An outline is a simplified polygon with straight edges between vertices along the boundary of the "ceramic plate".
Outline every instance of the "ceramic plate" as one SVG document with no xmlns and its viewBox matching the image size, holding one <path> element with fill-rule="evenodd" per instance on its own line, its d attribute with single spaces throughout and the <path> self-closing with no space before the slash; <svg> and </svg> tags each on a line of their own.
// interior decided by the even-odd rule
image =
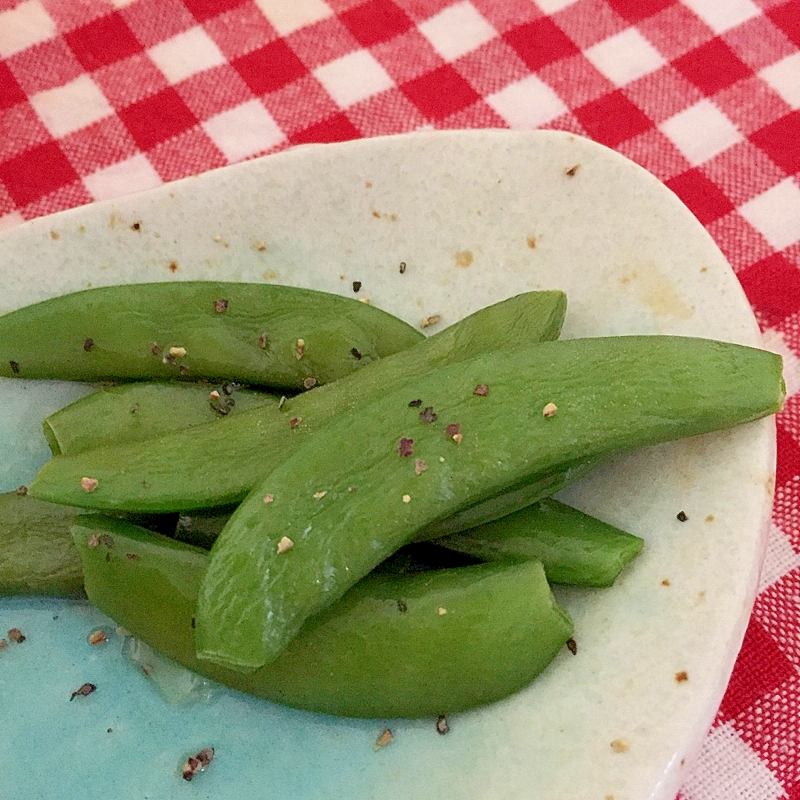
<svg viewBox="0 0 800 800">
<path fill-rule="evenodd" d="M 218 688 L 203 701 L 173 706 L 125 656 L 118 635 L 103 647 L 89 647 L 85 637 L 99 624 L 114 625 L 88 605 L 38 598 L 0 600 L 0 628 L 20 627 L 29 639 L 0 653 L 0 796 L 25 800 L 183 798 L 331 798 L 640 800 L 673 797 L 713 718 L 743 637 L 765 546 L 774 475 L 774 421 L 765 421 L 612 459 L 563 495 L 571 503 L 646 539 L 645 551 L 610 590 L 557 591 L 576 623 L 577 656 L 565 649 L 530 687 L 504 702 L 452 717 L 447 736 L 437 734 L 433 721 L 346 720 L 294 711 Z M 359 296 L 419 327 L 424 316 L 440 315 L 442 327 L 490 303 L 526 290 L 559 288 L 569 295 L 564 337 L 622 334 L 685 334 L 761 346 L 758 329 L 734 274 L 707 233 L 677 198 L 651 175 L 613 151 L 562 132 L 467 131 L 425 133 L 295 149 L 134 195 L 38 219 L 6 232 L 0 240 L 0 313 L 68 291 L 123 282 L 214 279 L 276 282 L 353 296 L 352 281 L 362 282 Z M 8 490 L 31 479 L 48 454 L 39 426 L 44 416 L 88 390 L 82 387 L 4 380 L 0 385 L 1 489 Z M 178 774 L 185 757 L 206 746 L 216 747 L 216 760 L 189 786 Z M 69 703 L 70 693 L 87 680 L 98 686 L 95 694 Z M 393 744 L 375 752 L 372 744 L 387 725 L 395 733 Z"/>
</svg>

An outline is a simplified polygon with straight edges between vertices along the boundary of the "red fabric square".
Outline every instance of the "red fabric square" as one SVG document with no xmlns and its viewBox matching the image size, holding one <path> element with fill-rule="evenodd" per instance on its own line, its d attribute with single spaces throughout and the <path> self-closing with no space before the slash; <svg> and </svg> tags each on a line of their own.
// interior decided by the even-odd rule
<svg viewBox="0 0 800 800">
<path fill-rule="evenodd" d="M 57 144 L 52 141 L 27 151 L 10 160 L 0 164 L 0 177 L 17 206 L 24 206 L 61 187 L 78 179 L 77 173 Z"/>
<path fill-rule="evenodd" d="M 739 57 L 754 71 L 760 70 L 795 52 L 796 49 L 781 30 L 766 16 L 761 15 L 748 21 L 723 34 L 723 39 Z"/>
<path fill-rule="evenodd" d="M 120 110 L 118 114 L 130 132 L 140 149 L 146 151 L 158 144 L 185 131 L 195 125 L 197 121 L 191 111 L 173 88 L 169 87 L 156 94 Z"/>
<path fill-rule="evenodd" d="M 639 164 L 650 172 L 663 182 L 671 179 L 689 169 L 690 165 L 686 159 L 669 139 L 657 128 L 652 128 L 642 133 L 617 145 L 617 151 Z"/>
<path fill-rule="evenodd" d="M 797 298 L 800 294 L 800 269 L 790 263 L 784 255 L 776 253 L 740 271 L 738 277 L 751 304 L 767 326 L 774 327 L 787 316 L 797 311 Z"/>
<path fill-rule="evenodd" d="M 577 55 L 557 61 L 546 66 L 539 71 L 538 77 L 550 86 L 569 108 L 578 108 L 588 103 L 614 91 L 614 86 L 581 52 Z"/>
<path fill-rule="evenodd" d="M 776 438 L 777 446 L 776 486 L 782 486 L 797 476 L 800 465 L 800 445 L 788 430 L 778 421 L 776 426 L 777 432 Z"/>
<path fill-rule="evenodd" d="M 198 21 L 203 22 L 224 12 L 234 8 L 242 4 L 243 0 L 183 0 L 185 5 Z"/>
<path fill-rule="evenodd" d="M 575 115 L 593 139 L 612 148 L 624 141 L 644 132 L 654 126 L 651 120 L 619 90 L 602 97 L 575 110 Z"/>
<path fill-rule="evenodd" d="M 657 13 L 674 4 L 678 0 L 608 0 L 608 3 L 615 12 L 628 21 L 632 23 L 638 22 Z"/>
<path fill-rule="evenodd" d="M 479 99 L 479 95 L 470 84 L 449 65 L 444 65 L 432 72 L 404 84 L 400 87 L 404 94 L 430 119 L 439 120 L 463 109 Z"/>
<path fill-rule="evenodd" d="M 359 44 L 350 32 L 340 21 L 337 17 L 331 16 L 311 25 L 301 27 L 287 36 L 285 40 L 310 71 L 359 49 Z"/>
<path fill-rule="evenodd" d="M 5 62 L 0 61 L 0 109 L 5 109 L 26 100 L 26 95 L 22 89 L 8 66 Z"/>
<path fill-rule="evenodd" d="M 253 52 L 234 60 L 232 64 L 244 81 L 256 95 L 261 95 L 278 89 L 298 79 L 307 73 L 306 67 L 282 39 L 278 39 Z"/>
<path fill-rule="evenodd" d="M 632 82 L 625 87 L 626 96 L 638 105 L 656 124 L 660 123 L 703 99 L 703 94 L 668 63 L 654 72 Z"/>
<path fill-rule="evenodd" d="M 361 133 L 347 117 L 344 113 L 338 113 L 320 122 L 294 134 L 290 138 L 292 144 L 317 143 L 325 143 L 345 141 L 361 138 Z"/>
<path fill-rule="evenodd" d="M 530 69 L 535 71 L 553 62 L 577 54 L 580 48 L 548 17 L 544 17 L 514 28 L 504 34 L 504 38 L 514 49 Z"/>
<path fill-rule="evenodd" d="M 37 200 L 20 209 L 23 218 L 27 220 L 51 214 L 81 205 L 91 203 L 93 199 L 82 182 L 78 180 L 69 183 L 43 196 Z"/>
<path fill-rule="evenodd" d="M 397 89 L 390 89 L 356 104 L 348 109 L 348 117 L 364 137 L 393 133 L 409 132 L 418 128 L 426 122 L 425 118 L 417 108 Z"/>
<path fill-rule="evenodd" d="M 392 38 L 405 32 L 411 28 L 413 24 L 411 20 L 402 9 L 389 0 L 367 0 L 369 1 L 346 11 L 339 16 L 340 21 L 345 25 L 359 43 L 364 47 L 369 47 Z"/>
<path fill-rule="evenodd" d="M 707 95 L 711 95 L 733 84 L 737 81 L 752 75 L 750 68 L 740 60 L 729 46 L 721 38 L 715 38 L 691 51 L 673 62 L 675 67 L 690 81 Z"/>
<path fill-rule="evenodd" d="M 800 0 L 789 0 L 791 1 L 771 9 L 767 12 L 767 16 L 800 48 Z"/>
<path fill-rule="evenodd" d="M 758 700 L 795 675 L 792 665 L 777 646 L 772 638 L 757 620 L 753 616 L 750 620 L 745 636 L 742 647 L 734 668 L 731 679 L 721 705 L 720 713 L 724 720 L 732 719 L 749 708 Z"/>
<path fill-rule="evenodd" d="M 714 36 L 713 32 L 701 19 L 682 3 L 677 3 L 652 16 L 640 21 L 637 26 L 639 30 L 667 60 L 672 60 L 699 46 Z"/>
<path fill-rule="evenodd" d="M 124 107 L 155 94 L 168 86 L 165 76 L 144 52 L 127 59 L 101 68 L 93 73 L 92 78 L 100 87 L 108 100 L 115 108 Z"/>
<path fill-rule="evenodd" d="M 770 157 L 781 168 L 791 175 L 800 171 L 800 110 L 791 113 L 751 135 L 750 140 Z"/>
<path fill-rule="evenodd" d="M 746 139 L 734 145 L 705 163 L 702 168 L 704 173 L 730 198 L 736 208 L 773 187 L 785 177 L 782 171 L 761 151 Z M 750 263 L 760 260 L 757 256 Z"/>
<path fill-rule="evenodd" d="M 666 185 L 685 203 L 703 225 L 709 224 L 732 210 L 734 206 L 728 197 L 710 180 L 698 169 L 692 169 L 669 180 Z"/>
<path fill-rule="evenodd" d="M 714 99 L 715 104 L 734 124 L 745 136 L 763 128 L 785 116 L 790 110 L 788 104 L 761 79 L 755 76 L 741 81 L 717 94 Z"/>
<path fill-rule="evenodd" d="M 734 211 L 707 225 L 707 230 L 723 253 L 733 269 L 737 274 L 753 264 L 773 254 L 774 250 L 759 232 L 736 211 Z M 763 321 L 758 319 L 764 328 Z"/>
<path fill-rule="evenodd" d="M 91 71 L 131 56 L 144 49 L 118 11 L 98 19 L 65 35 L 65 40 L 85 70 Z"/>
<path fill-rule="evenodd" d="M 501 38 L 494 38 L 480 47 L 462 56 L 458 61 L 458 71 L 480 95 L 484 98 L 504 88 L 509 84 L 520 80 L 528 76 L 529 72 L 508 43 Z"/>
</svg>

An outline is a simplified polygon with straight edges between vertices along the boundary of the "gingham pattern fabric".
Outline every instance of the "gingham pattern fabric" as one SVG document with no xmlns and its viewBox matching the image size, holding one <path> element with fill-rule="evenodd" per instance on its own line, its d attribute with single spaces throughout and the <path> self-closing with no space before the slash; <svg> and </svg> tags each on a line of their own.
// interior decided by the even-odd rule
<svg viewBox="0 0 800 800">
<path fill-rule="evenodd" d="M 696 766 L 681 791 L 684 800 L 800 800 L 800 211 L 800 0 L 282 0 L 0 0 L 0 227 L 81 204 L 147 188 L 216 167 L 307 142 L 327 142 L 433 127 L 559 128 L 590 136 L 642 164 L 675 191 L 708 229 L 736 271 L 762 327 L 768 347 L 784 355 L 789 399 L 778 419 L 779 459 L 773 524 L 758 599 L 728 691 Z"/>
</svg>

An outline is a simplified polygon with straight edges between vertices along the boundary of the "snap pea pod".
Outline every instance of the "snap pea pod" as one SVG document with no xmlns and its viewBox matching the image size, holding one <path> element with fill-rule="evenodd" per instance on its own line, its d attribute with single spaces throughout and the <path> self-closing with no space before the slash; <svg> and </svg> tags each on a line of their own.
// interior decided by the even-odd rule
<svg viewBox="0 0 800 800">
<path fill-rule="evenodd" d="M 245 692 L 300 709 L 356 717 L 421 717 L 449 713 L 496 701 L 522 688 L 544 669 L 572 634 L 572 621 L 553 599 L 540 563 L 489 564 L 423 573 L 414 576 L 372 575 L 365 578 L 328 610 L 307 621 L 296 638 L 275 662 L 247 676 L 196 659 L 192 626 L 198 589 L 209 558 L 203 551 L 98 515 L 88 515 L 73 525 L 74 539 L 83 562 L 87 595 L 95 605 L 139 638 L 186 667 Z M 90 537 L 99 531 L 113 538 L 109 548 L 102 537 L 96 547 L 89 547 Z"/>
<path fill-rule="evenodd" d="M 558 341 L 490 353 L 433 372 L 369 404 L 343 414 L 267 475 L 237 510 L 215 544 L 199 595 L 196 638 L 199 656 L 239 670 L 254 669 L 275 659 L 307 618 L 328 606 L 380 562 L 428 525 L 519 486 L 525 486 L 580 460 L 733 426 L 779 411 L 784 397 L 781 357 L 766 351 L 702 339 L 662 336 L 637 336 Z M 426 409 L 409 407 L 409 401 L 420 398 Z M 476 386 L 488 386 L 488 393 L 475 394 Z"/>
<path fill-rule="evenodd" d="M 70 456 L 58 456 L 46 464 L 29 488 L 32 495 L 41 499 L 92 509 L 159 512 L 188 511 L 240 502 L 263 475 L 338 416 L 443 365 L 457 363 L 478 354 L 509 347 L 510 343 L 538 342 L 558 337 L 566 310 L 566 296 L 560 291 L 546 291 L 523 294 L 484 308 L 409 349 L 376 362 L 348 377 L 290 398 L 279 412 L 272 405 L 251 410 L 199 429 L 170 434 L 146 442 L 106 447 Z M 98 491 L 87 493 L 81 489 L 81 478 L 89 476 L 98 479 Z"/>
<path fill-rule="evenodd" d="M 539 559 L 543 562 L 549 583 L 554 583 L 601 587 L 610 587 L 621 571 L 642 549 L 643 540 L 553 499 L 547 498 L 501 519 L 461 533 L 436 540 L 437 545 L 483 561 Z"/>
<path fill-rule="evenodd" d="M 269 393 L 232 387 L 231 383 L 219 387 L 186 383 L 168 383 L 146 382 L 107 387 L 84 397 L 49 416 L 43 423 L 44 434 L 54 455 L 71 455 L 115 443 L 137 442 L 164 434 L 218 421 L 224 417 L 251 409 L 272 406 L 277 411 L 278 397 Z M 210 399 L 211 391 L 217 391 L 219 399 Z"/>
<path fill-rule="evenodd" d="M 70 535 L 70 527 L 80 513 L 80 509 L 39 501 L 16 491 L 0 494 L 0 595 L 34 594 L 70 596 L 81 593 L 83 586 L 81 563 Z M 163 533 L 175 528 L 176 516 L 129 515 L 128 520 Z"/>
<path fill-rule="evenodd" d="M 0 316 L 0 376 L 94 381 L 109 380 L 195 380 L 236 381 L 302 391 L 305 381 L 328 383 L 366 366 L 371 361 L 412 346 L 424 336 L 394 316 L 359 301 L 318 291 L 277 285 L 196 281 L 138 284 L 89 289 L 44 301 Z"/>
</svg>

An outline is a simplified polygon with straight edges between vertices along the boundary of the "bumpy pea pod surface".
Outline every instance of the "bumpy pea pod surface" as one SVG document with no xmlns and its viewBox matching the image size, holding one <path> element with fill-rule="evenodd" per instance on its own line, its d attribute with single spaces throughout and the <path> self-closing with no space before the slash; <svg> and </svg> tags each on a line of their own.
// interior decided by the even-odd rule
<svg viewBox="0 0 800 800">
<path fill-rule="evenodd" d="M 172 282 L 115 286 L 77 292 L 29 306 L 0 317 L 0 375 L 8 377 L 80 380 L 192 380 L 239 381 L 253 385 L 302 390 L 307 379 L 323 385 L 366 366 L 371 361 L 402 350 L 424 338 L 417 330 L 387 313 L 355 300 L 317 291 L 284 286 L 215 282 Z"/>
<path fill-rule="evenodd" d="M 184 383 L 157 383 L 145 382 L 104 388 L 77 401 L 49 416 L 43 423 L 43 430 L 54 455 L 72 455 L 99 447 L 119 443 L 138 442 L 161 435 L 219 421 L 225 417 L 251 409 L 272 406 L 277 413 L 278 397 L 268 393 L 232 387 L 228 382 L 219 386 Z M 215 391 L 219 397 L 211 398 L 210 393 Z"/>
<path fill-rule="evenodd" d="M 372 403 L 340 416 L 265 478 L 238 509 L 215 544 L 199 595 L 196 638 L 199 656 L 243 671 L 274 660 L 308 617 L 327 607 L 377 564 L 432 523 L 519 486 L 526 486 L 580 460 L 734 426 L 778 411 L 784 396 L 780 357 L 766 351 L 701 339 L 654 336 L 602 338 L 552 342 L 487 354 L 431 373 Z M 489 387 L 486 394 L 475 394 L 478 385 Z M 422 409 L 408 405 L 421 397 Z"/>
<path fill-rule="evenodd" d="M 544 669 L 572 634 L 572 622 L 552 597 L 541 565 L 534 561 L 521 564 L 487 564 L 408 576 L 368 576 L 325 612 L 307 621 L 291 644 L 274 663 L 246 676 L 196 659 L 192 625 L 198 588 L 209 557 L 202 551 L 98 515 L 83 517 L 72 530 L 83 563 L 88 598 L 119 624 L 161 652 L 193 670 L 245 692 L 300 709 L 356 717 L 421 717 L 453 712 L 496 701 L 524 687 Z M 113 538 L 110 549 L 101 536 L 96 547 L 89 547 L 90 537 L 98 532 Z"/>
<path fill-rule="evenodd" d="M 292 398 L 279 411 L 270 405 L 221 420 L 217 424 L 161 437 L 145 442 L 99 448 L 76 456 L 58 456 L 46 464 L 30 487 L 31 494 L 42 499 L 91 509 L 159 512 L 188 511 L 240 502 L 257 482 L 333 419 L 443 365 L 457 363 L 479 354 L 508 348 L 510 343 L 534 343 L 558 337 L 566 310 L 566 296 L 560 291 L 526 293 L 480 310 L 412 348 L 380 360 L 347 377 Z M 81 489 L 81 478 L 89 476 L 98 479 L 98 488 L 89 494 Z"/>
<path fill-rule="evenodd" d="M 459 534 L 435 540 L 437 545 L 485 561 L 538 559 L 544 564 L 548 580 L 554 583 L 601 587 L 611 586 L 621 571 L 641 551 L 643 540 L 553 499 L 548 497 L 526 508 L 495 521 Z"/>
</svg>

